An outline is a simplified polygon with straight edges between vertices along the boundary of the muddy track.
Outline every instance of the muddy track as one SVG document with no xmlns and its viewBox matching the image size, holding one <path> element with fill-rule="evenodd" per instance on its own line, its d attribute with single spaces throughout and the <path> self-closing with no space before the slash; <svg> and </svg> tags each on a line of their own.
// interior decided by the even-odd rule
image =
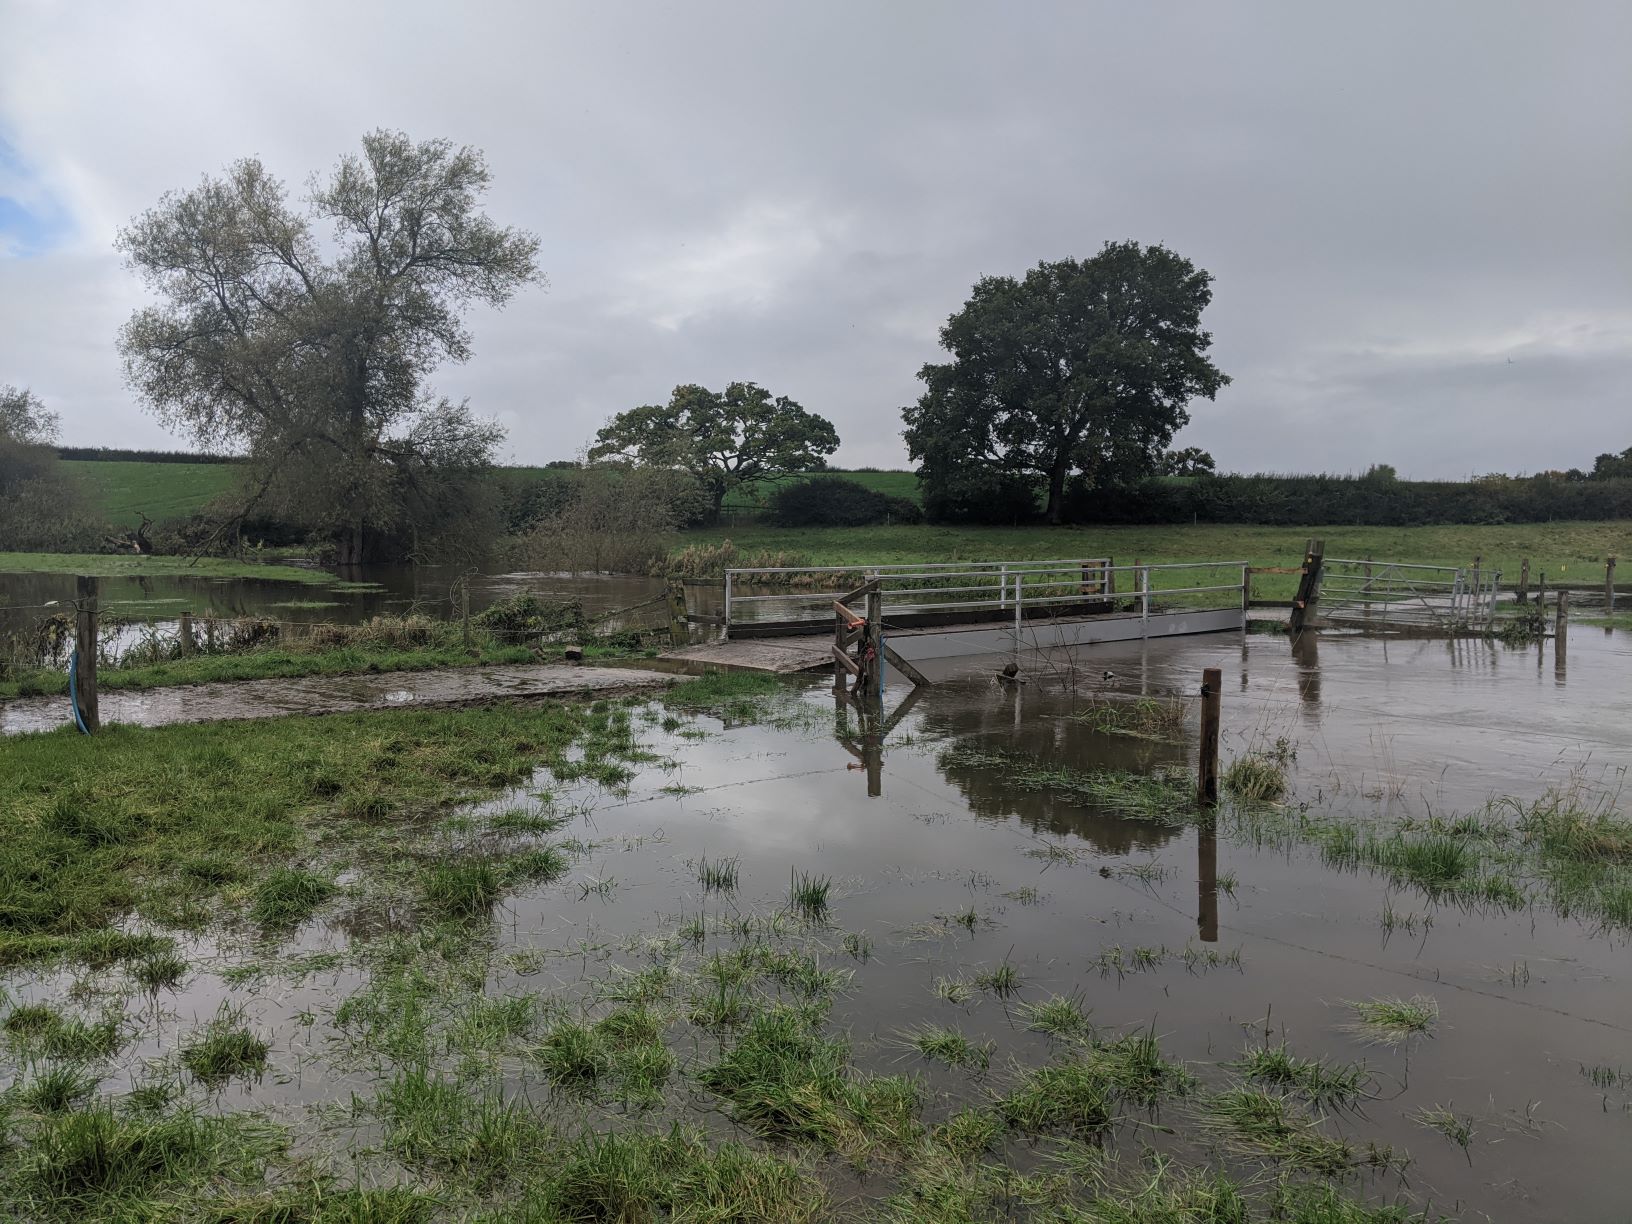
<svg viewBox="0 0 1632 1224">
<path fill-rule="evenodd" d="M 100 696 L 101 722 L 155 725 L 413 708 L 454 708 L 500 701 L 526 701 L 621 694 L 662 689 L 679 677 L 630 668 L 512 665 L 339 676 L 316 676 L 216 683 L 147 690 L 104 690 Z M 67 697 L 57 696 L 0 702 L 0 731 L 7 734 L 51 729 L 71 721 Z"/>
</svg>

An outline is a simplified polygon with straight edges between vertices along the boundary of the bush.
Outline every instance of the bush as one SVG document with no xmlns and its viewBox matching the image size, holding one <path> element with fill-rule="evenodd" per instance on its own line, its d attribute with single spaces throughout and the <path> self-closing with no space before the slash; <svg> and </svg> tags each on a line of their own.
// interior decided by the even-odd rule
<svg viewBox="0 0 1632 1224">
<path fill-rule="evenodd" d="M 851 527 L 885 523 L 918 523 L 923 517 L 919 507 L 907 499 L 891 496 L 868 488 L 858 482 L 836 476 L 822 476 L 779 487 L 769 497 L 768 514 L 772 523 L 780 527 Z"/>
<path fill-rule="evenodd" d="M 667 553 L 678 528 L 700 521 L 708 502 L 694 479 L 681 472 L 658 469 L 597 468 L 580 471 L 552 471 L 546 474 L 551 481 L 562 481 L 570 493 L 560 508 L 538 520 L 518 544 L 520 562 L 536 570 L 602 573 L 643 573 Z"/>
<path fill-rule="evenodd" d="M 1039 503 L 1033 483 L 1025 478 L 988 469 L 962 471 L 924 479 L 924 514 L 929 521 L 938 523 L 1016 525 L 1036 520 L 1039 512 Z"/>
</svg>

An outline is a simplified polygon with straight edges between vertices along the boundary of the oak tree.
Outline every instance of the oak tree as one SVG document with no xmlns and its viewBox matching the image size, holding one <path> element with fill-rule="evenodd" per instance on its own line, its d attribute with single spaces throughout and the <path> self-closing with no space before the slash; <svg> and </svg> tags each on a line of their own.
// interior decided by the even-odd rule
<svg viewBox="0 0 1632 1224">
<path fill-rule="evenodd" d="M 641 406 L 619 414 L 600 430 L 587 456 L 592 461 L 618 460 L 643 466 L 678 469 L 691 474 L 707 493 L 713 516 L 717 518 L 727 495 L 739 487 L 800 472 L 821 470 L 840 442 L 832 423 L 784 396 L 777 396 L 751 382 L 732 382 L 720 393 L 692 384 L 677 386 L 666 404 Z"/>
<path fill-rule="evenodd" d="M 1230 380 L 1205 356 L 1212 340 L 1200 318 L 1212 295 L 1210 275 L 1164 246 L 1108 242 L 1094 257 L 1041 263 L 1022 278 L 991 276 L 978 281 L 967 303 L 940 330 L 941 343 L 952 359 L 920 370 L 926 390 L 915 405 L 904 410 L 905 436 L 931 503 L 939 486 L 1022 477 L 1044 483 L 1048 521 L 1060 523 L 1067 480 L 1076 475 L 1092 486 L 1128 480 L 1155 472 L 1174 433 L 1189 420 L 1186 406 L 1196 396 L 1211 398 Z"/>
</svg>

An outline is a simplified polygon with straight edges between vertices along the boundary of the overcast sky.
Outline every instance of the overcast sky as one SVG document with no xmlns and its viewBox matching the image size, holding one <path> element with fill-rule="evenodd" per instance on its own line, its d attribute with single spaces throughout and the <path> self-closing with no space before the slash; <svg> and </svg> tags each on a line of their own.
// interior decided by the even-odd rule
<svg viewBox="0 0 1632 1224">
<path fill-rule="evenodd" d="M 435 386 L 505 423 L 505 458 L 535 463 L 575 455 L 611 413 L 663 398 L 676 383 L 754 380 L 831 418 L 843 437 L 840 465 L 905 466 L 898 410 L 917 396 L 916 370 L 937 355 L 937 330 L 979 277 L 1093 252 L 1108 238 L 1166 243 L 1215 275 L 1213 358 L 1235 380 L 1214 403 L 1198 402 L 1179 443 L 1209 448 L 1225 470 L 1356 470 L 1383 461 L 1414 477 L 1588 466 L 1595 453 L 1632 446 L 1632 3 L 1438 2 L 1344 4 L 835 2 L 651 3 L 166 3 L 0 0 L 0 382 L 29 385 L 62 416 L 65 442 L 180 447 L 124 389 L 114 336 L 142 293 L 111 247 L 116 229 L 163 194 L 253 154 L 295 189 L 381 125 L 483 148 L 494 176 L 489 213 L 540 234 L 548 286 L 474 318 L 475 357 L 438 375 Z"/>
</svg>

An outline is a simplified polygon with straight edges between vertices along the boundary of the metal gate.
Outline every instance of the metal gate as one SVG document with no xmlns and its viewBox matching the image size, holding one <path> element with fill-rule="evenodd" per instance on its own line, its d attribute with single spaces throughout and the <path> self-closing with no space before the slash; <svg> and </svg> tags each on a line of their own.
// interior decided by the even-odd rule
<svg viewBox="0 0 1632 1224">
<path fill-rule="evenodd" d="M 1334 558 L 1323 558 L 1318 599 L 1318 617 L 1327 624 L 1436 632 L 1461 632 L 1488 628 L 1494 616 L 1500 571 Z"/>
</svg>

